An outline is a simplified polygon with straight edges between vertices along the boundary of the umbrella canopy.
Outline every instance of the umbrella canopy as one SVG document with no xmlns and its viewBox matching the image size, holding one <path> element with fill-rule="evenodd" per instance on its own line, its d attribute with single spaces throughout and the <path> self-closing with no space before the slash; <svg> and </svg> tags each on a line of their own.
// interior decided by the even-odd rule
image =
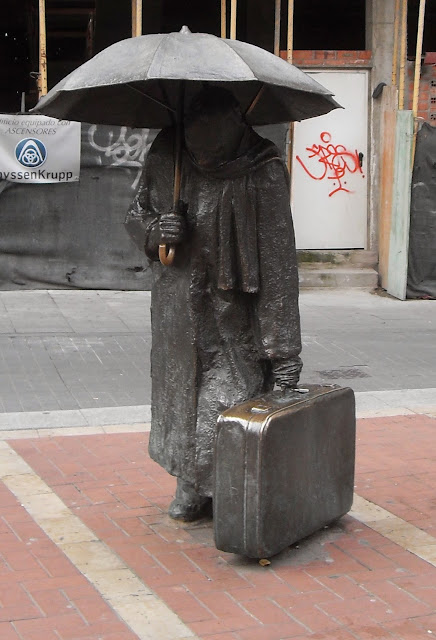
<svg viewBox="0 0 436 640">
<path fill-rule="evenodd" d="M 201 85 L 218 85 L 231 91 L 239 102 L 249 124 L 259 125 L 302 120 L 327 113 L 338 106 L 329 91 L 306 74 L 280 58 L 258 47 L 236 40 L 222 39 L 209 34 L 191 33 L 185 26 L 179 33 L 153 34 L 128 39 L 115 43 L 79 67 L 60 82 L 43 97 L 32 111 L 57 118 L 102 124 L 136 127 L 162 128 L 173 124 L 182 84 L 184 89 L 186 106 Z"/>
</svg>

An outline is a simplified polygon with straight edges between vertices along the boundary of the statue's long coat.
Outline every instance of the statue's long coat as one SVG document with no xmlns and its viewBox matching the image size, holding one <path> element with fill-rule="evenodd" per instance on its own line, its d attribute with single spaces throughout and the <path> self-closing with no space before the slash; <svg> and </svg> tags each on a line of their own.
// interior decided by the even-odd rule
<svg viewBox="0 0 436 640">
<path fill-rule="evenodd" d="M 146 253 L 152 260 L 152 423 L 149 449 L 151 457 L 170 473 L 193 483 L 202 495 L 212 495 L 212 460 L 215 425 L 220 411 L 272 388 L 271 362 L 287 360 L 299 355 L 301 348 L 298 302 L 298 276 L 293 228 L 290 210 L 288 175 L 278 151 L 272 143 L 259 137 L 250 129 L 246 134 L 245 152 L 235 160 L 212 170 L 201 170 L 184 151 L 181 200 L 187 205 L 186 217 L 188 229 L 186 241 L 176 247 L 176 257 L 173 266 L 163 266 L 159 263 L 156 249 L 159 214 L 171 212 L 173 192 L 173 131 L 163 131 L 154 142 L 147 159 L 140 188 L 131 208 L 130 214 L 144 218 L 146 231 Z"/>
</svg>

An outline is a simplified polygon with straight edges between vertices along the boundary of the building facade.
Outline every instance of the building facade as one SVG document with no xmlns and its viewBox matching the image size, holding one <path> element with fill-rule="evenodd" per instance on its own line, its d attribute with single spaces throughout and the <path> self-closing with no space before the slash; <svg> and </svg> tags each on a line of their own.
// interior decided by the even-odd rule
<svg viewBox="0 0 436 640">
<path fill-rule="evenodd" d="M 382 210 L 381 173 L 383 158 L 383 125 L 386 102 L 382 95 L 392 83 L 396 22 L 396 0 L 294 0 L 292 62 L 333 91 L 344 109 L 275 133 L 291 169 L 293 213 L 300 259 L 303 285 L 341 285 L 376 286 Z M 46 0 L 48 88 L 101 49 L 132 34 L 132 3 L 126 0 Z M 33 107 L 38 97 L 36 76 L 38 69 L 38 26 L 37 1 L 28 0 L 26 13 L 9 3 L 5 35 L 0 37 L 0 47 L 7 61 L 0 74 L 0 112 L 9 113 Z M 191 30 L 220 34 L 223 3 L 219 0 L 180 2 L 176 0 L 142 0 L 142 33 L 175 31 L 186 23 Z M 238 0 L 235 37 L 273 51 L 278 39 L 280 55 L 288 57 L 288 3 L 282 0 L 279 32 L 277 25 L 277 3 L 272 0 Z M 434 64 L 436 8 L 431 6 L 427 10 L 418 117 L 433 124 L 436 117 L 436 77 Z M 135 253 L 127 257 L 127 269 L 136 269 L 135 284 L 128 278 L 128 288 L 148 287 L 146 262 Z M 408 0 L 408 33 L 409 59 L 413 58 L 414 41 L 417 24 L 418 0 Z M 18 207 L 20 199 L 12 187 L 0 197 L 0 207 Z M 57 286 L 93 286 L 94 279 L 70 277 L 53 284 Z M 90 217 L 103 216 L 103 210 L 93 201 L 97 196 L 87 184 Z M 125 212 L 116 210 L 110 218 L 116 226 Z M 121 207 L 132 195 L 130 190 L 116 200 Z M 89 236 L 85 229 L 83 234 L 76 234 L 74 242 L 84 242 Z M 113 279 L 112 288 L 122 288 L 123 276 Z M 231 3 L 227 0 L 227 33 L 231 14 Z M 71 273 L 75 265 L 65 265 L 65 274 Z M 57 196 L 55 192 L 50 198 L 51 208 Z M 128 254 L 128 245 L 123 245 L 123 254 Z M 32 186 L 41 193 L 44 187 Z M 110 275 L 106 287 L 111 288 Z M 121 240 L 114 236 L 117 246 Z"/>
</svg>

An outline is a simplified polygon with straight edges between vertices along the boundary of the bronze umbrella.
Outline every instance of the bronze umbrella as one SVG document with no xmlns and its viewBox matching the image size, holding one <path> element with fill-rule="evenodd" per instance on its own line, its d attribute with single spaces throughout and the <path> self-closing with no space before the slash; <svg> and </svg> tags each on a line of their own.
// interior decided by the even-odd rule
<svg viewBox="0 0 436 640">
<path fill-rule="evenodd" d="M 115 43 L 76 69 L 56 85 L 38 103 L 32 111 L 57 118 L 85 122 L 136 127 L 161 128 L 176 124 L 178 133 L 176 137 L 175 162 L 174 209 L 178 206 L 180 191 L 180 166 L 184 104 L 204 85 L 218 85 L 232 92 L 237 99 L 249 125 L 262 125 L 302 120 L 327 113 L 339 106 L 333 98 L 331 92 L 300 70 L 276 56 L 256 46 L 236 40 L 223 39 L 209 34 L 191 33 L 186 26 L 179 33 L 153 34 L 128 39 Z M 161 260 L 170 263 L 172 259 L 162 247 Z"/>
</svg>

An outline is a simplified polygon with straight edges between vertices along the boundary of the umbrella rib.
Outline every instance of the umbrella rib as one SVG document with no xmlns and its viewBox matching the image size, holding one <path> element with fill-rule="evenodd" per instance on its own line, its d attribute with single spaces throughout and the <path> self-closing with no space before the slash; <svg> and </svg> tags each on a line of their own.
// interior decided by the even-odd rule
<svg viewBox="0 0 436 640">
<path fill-rule="evenodd" d="M 265 90 L 265 84 L 262 84 L 249 106 L 245 112 L 244 116 L 249 116 L 252 111 L 253 111 Z"/>
<path fill-rule="evenodd" d="M 177 112 L 173 108 L 158 99 L 151 96 L 145 92 L 134 86 L 130 83 L 126 83 L 126 86 L 145 97 L 163 107 L 169 111 L 175 114 Z"/>
</svg>

